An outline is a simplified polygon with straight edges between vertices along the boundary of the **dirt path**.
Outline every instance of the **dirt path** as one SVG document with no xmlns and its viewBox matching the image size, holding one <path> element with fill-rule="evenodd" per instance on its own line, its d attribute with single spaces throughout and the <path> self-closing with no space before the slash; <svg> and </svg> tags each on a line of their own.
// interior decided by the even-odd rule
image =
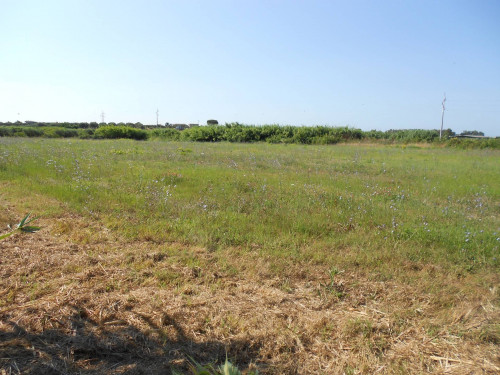
<svg viewBox="0 0 500 375">
<path fill-rule="evenodd" d="M 69 215 L 49 220 L 40 220 L 41 231 L 31 235 L 18 234 L 0 242 L 0 374 L 168 374 L 172 368 L 186 369 L 188 355 L 203 363 L 224 359 L 226 355 L 244 371 L 258 369 L 260 374 L 373 374 L 418 373 L 495 374 L 500 371 L 498 329 L 499 315 L 496 290 L 475 296 L 457 295 L 444 299 L 442 295 L 427 293 L 418 287 L 391 281 L 377 282 L 355 272 L 342 271 L 330 278 L 327 270 L 315 265 L 289 265 L 297 277 L 270 277 L 265 259 L 251 258 L 262 264 L 247 271 L 230 272 L 220 264 L 223 257 L 231 258 L 231 253 L 215 254 L 200 248 L 169 244 L 131 243 L 116 238 L 97 222 L 90 223 L 79 217 Z M 18 216 L 13 208 L 3 207 L 0 217 L 0 229 Z M 184 259 L 201 259 L 203 266 L 190 265 Z M 317 267 L 305 276 L 299 271 L 304 267 Z M 447 283 L 446 277 L 437 275 L 436 282 Z M 236 256 L 227 262 L 237 265 L 240 260 Z M 93 233 L 89 242 L 84 233 Z M 454 301 L 453 308 L 448 307 L 449 301 Z"/>
</svg>

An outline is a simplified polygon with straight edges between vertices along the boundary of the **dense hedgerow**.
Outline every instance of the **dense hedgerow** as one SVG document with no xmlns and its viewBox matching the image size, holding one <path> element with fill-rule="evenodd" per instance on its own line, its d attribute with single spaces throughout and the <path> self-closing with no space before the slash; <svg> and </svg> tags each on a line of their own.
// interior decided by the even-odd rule
<svg viewBox="0 0 500 375">
<path fill-rule="evenodd" d="M 216 142 L 225 140 L 225 127 L 216 125 L 209 125 L 211 126 L 195 127 L 186 129 L 181 132 L 180 140 L 203 142 Z"/>
<path fill-rule="evenodd" d="M 341 142 L 358 141 L 363 140 L 387 143 L 439 143 L 446 146 L 468 149 L 473 148 L 492 148 L 499 149 L 500 139 L 474 139 L 452 138 L 456 134 L 450 129 L 443 130 L 442 141 L 439 136 L 439 130 L 409 129 L 380 131 L 376 130 L 364 131 L 349 127 L 309 126 L 283 126 L 275 124 L 258 126 L 235 123 L 218 124 L 188 128 L 184 130 L 166 127 L 146 126 L 139 123 L 100 124 L 94 123 L 38 123 L 30 121 L 23 123 L 0 123 L 0 136 L 61 138 L 76 137 L 85 139 L 122 138 L 145 140 L 150 137 L 163 140 L 175 141 L 216 142 L 248 143 L 259 142 L 289 144 L 335 144 Z"/>
<path fill-rule="evenodd" d="M 464 149 L 483 149 L 487 148 L 494 149 L 500 149 L 500 138 L 479 139 L 461 138 L 451 138 L 447 143 L 448 146 L 453 147 Z"/>
<path fill-rule="evenodd" d="M 77 128 L 63 127 L 47 126 L 43 127 L 21 126 L 0 126 L 0 137 L 8 136 L 13 137 L 34 137 L 57 138 L 81 138 L 85 139 L 94 138 L 100 139 L 107 138 L 117 139 L 115 138 L 127 138 L 139 140 L 144 140 L 149 137 L 149 133 L 145 130 L 124 126 L 119 126 L 110 125 L 106 126 L 102 126 L 95 130 L 91 128 Z"/>
<path fill-rule="evenodd" d="M 347 141 L 367 139 L 377 139 L 395 142 L 432 142 L 439 139 L 439 130 L 390 130 L 385 132 L 372 130 L 367 132 L 357 129 L 346 127 L 331 127 L 325 126 L 305 127 L 270 125 L 257 126 L 232 123 L 222 126 L 211 126 L 191 128 L 181 131 L 171 129 L 153 130 L 153 136 L 165 139 L 205 142 L 214 142 L 221 141 L 250 143 L 255 142 L 282 143 L 317 144 L 333 144 L 343 141 Z M 448 129 L 445 133 L 446 138 L 454 133 Z"/>
<path fill-rule="evenodd" d="M 237 123 L 231 123 L 223 126 L 219 125 L 215 125 L 191 128 L 181 131 L 174 129 L 154 129 L 151 136 L 169 140 L 179 140 L 202 142 L 213 142 L 224 141 L 240 143 L 262 142 L 275 143 L 325 144 L 334 144 L 340 141 L 359 140 L 365 138 L 362 130 L 345 127 L 336 128 L 324 126 L 308 127 L 269 125 L 260 126 L 244 125 Z"/>
<path fill-rule="evenodd" d="M 181 133 L 179 130 L 171 128 L 167 128 L 163 129 L 155 129 L 151 131 L 151 136 L 155 138 L 158 138 L 163 140 L 167 140 L 176 141 L 180 139 L 180 135 Z"/>
<path fill-rule="evenodd" d="M 145 130 L 130 127 L 126 126 L 117 126 L 109 125 L 97 128 L 94 133 L 94 137 L 98 139 L 114 139 L 125 138 L 139 140 L 146 140 L 149 136 L 148 132 Z"/>
<path fill-rule="evenodd" d="M 15 137 L 27 137 L 64 138 L 88 138 L 92 137 L 93 133 L 93 129 L 77 129 L 57 127 L 37 127 L 15 126 L 2 126 L 0 129 L 0 137 L 8 136 Z"/>
<path fill-rule="evenodd" d="M 17 126 L 40 127 L 54 127 L 72 129 L 96 129 L 101 126 L 108 125 L 126 126 L 131 127 L 144 129 L 146 127 L 141 123 L 117 123 L 111 122 L 107 123 L 87 122 L 48 122 L 28 121 L 22 122 L 18 121 L 14 123 L 10 122 L 0 122 L 0 127 L 7 126 Z"/>
</svg>

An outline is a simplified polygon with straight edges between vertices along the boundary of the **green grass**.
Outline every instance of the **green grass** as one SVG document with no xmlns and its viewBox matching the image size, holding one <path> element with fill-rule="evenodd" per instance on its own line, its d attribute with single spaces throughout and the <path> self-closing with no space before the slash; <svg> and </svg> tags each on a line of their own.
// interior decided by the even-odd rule
<svg viewBox="0 0 500 375">
<path fill-rule="evenodd" d="M 412 263 L 435 264 L 455 272 L 496 271 L 499 265 L 500 225 L 500 152 L 496 150 L 462 150 L 432 147 L 418 148 L 396 146 L 360 145 L 317 146 L 219 143 L 139 142 L 124 140 L 89 141 L 85 140 L 0 138 L 0 182 L 6 195 L 28 197 L 34 194 L 50 197 L 64 203 L 69 210 L 98 219 L 114 231 L 129 240 L 178 242 L 203 246 L 212 251 L 230 248 L 245 252 L 249 249 L 276 261 L 276 272 L 283 272 L 287 262 L 313 262 L 339 267 L 364 267 L 383 278 L 396 277 L 403 266 Z"/>
</svg>

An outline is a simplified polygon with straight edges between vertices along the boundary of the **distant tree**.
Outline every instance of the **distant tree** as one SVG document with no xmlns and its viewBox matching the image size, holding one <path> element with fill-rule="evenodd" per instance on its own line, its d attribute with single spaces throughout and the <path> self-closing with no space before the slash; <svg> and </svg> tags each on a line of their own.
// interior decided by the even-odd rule
<svg viewBox="0 0 500 375">
<path fill-rule="evenodd" d="M 218 125 L 218 121 L 213 119 L 209 119 L 211 120 L 207 120 L 207 125 Z"/>
<path fill-rule="evenodd" d="M 453 129 L 447 129 L 443 130 L 443 133 L 442 133 L 444 137 L 448 138 L 452 137 L 456 135 L 454 131 L 451 130 Z"/>
</svg>

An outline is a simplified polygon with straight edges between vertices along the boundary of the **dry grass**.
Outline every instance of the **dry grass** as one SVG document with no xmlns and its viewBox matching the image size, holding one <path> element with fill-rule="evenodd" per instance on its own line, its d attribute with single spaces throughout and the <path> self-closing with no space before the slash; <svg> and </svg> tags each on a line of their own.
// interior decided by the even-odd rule
<svg viewBox="0 0 500 375">
<path fill-rule="evenodd" d="M 330 278 L 329 270 L 314 264 L 282 264 L 278 274 L 273 259 L 260 256 L 258 249 L 249 253 L 228 249 L 215 252 L 175 243 L 157 244 L 150 242 L 127 243 L 99 224 L 73 215 L 62 214 L 56 219 L 39 219 L 42 231 L 28 235 L 19 234 L 0 242 L 0 373 L 53 374 L 59 373 L 168 374 L 172 368 L 186 369 L 188 355 L 202 363 L 223 360 L 226 355 L 243 370 L 257 369 L 264 374 L 401 374 L 405 373 L 466 374 L 494 374 L 500 372 L 499 341 L 499 296 L 497 275 L 486 280 L 479 275 L 468 275 L 459 280 L 442 273 L 438 267 L 408 263 L 408 277 L 421 282 L 381 281 L 353 270 L 339 270 Z M 20 212 L 4 203 L 0 213 L 0 228 L 20 217 Z"/>
</svg>

